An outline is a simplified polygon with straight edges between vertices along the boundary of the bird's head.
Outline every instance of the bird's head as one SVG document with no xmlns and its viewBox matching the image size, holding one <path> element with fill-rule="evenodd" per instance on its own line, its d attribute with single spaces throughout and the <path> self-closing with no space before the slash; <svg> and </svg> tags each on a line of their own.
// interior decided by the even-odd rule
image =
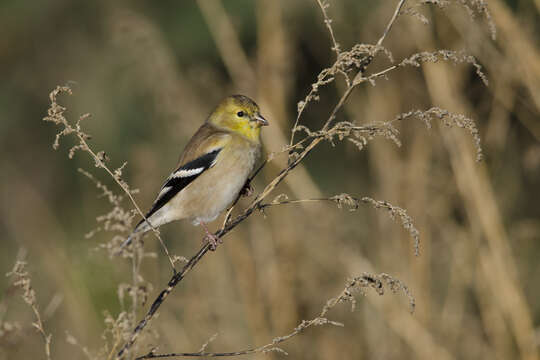
<svg viewBox="0 0 540 360">
<path fill-rule="evenodd" d="M 268 125 L 267 121 L 260 113 L 259 107 L 254 101 L 247 97 L 242 95 L 233 95 L 224 99 L 220 103 L 209 117 L 208 122 L 218 127 L 235 132 L 253 141 L 259 142 L 260 131 L 260 127 Z"/>
</svg>

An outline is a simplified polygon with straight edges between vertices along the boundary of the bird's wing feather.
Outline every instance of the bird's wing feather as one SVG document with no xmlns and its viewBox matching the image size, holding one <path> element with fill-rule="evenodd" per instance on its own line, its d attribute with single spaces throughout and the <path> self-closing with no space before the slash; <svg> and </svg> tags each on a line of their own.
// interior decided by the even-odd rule
<svg viewBox="0 0 540 360">
<path fill-rule="evenodd" d="M 145 216 L 147 219 L 171 200 L 177 194 L 207 170 L 214 166 L 217 161 L 219 153 L 230 139 L 230 135 L 224 132 L 217 131 L 205 123 L 197 132 L 186 147 L 180 159 L 179 167 L 169 176 L 160 191 L 151 209 Z"/>
<path fill-rule="evenodd" d="M 193 136 L 186 146 L 180 157 L 177 167 L 179 167 L 207 153 L 216 148 L 221 148 L 231 139 L 231 135 L 227 132 L 219 129 L 208 123 L 204 123 Z"/>
</svg>

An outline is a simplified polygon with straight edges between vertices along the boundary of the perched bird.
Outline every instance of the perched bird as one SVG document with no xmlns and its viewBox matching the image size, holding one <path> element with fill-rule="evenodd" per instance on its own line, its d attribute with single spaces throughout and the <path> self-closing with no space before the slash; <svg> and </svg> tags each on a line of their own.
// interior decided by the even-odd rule
<svg viewBox="0 0 540 360">
<path fill-rule="evenodd" d="M 259 157 L 261 148 L 260 135 L 261 127 L 268 125 L 267 120 L 261 116 L 258 105 L 248 97 L 241 95 L 235 95 L 224 98 L 189 141 L 180 157 L 179 164 L 166 180 L 146 217 L 139 222 L 122 247 L 130 244 L 134 236 L 173 221 L 187 219 L 195 225 L 202 225 L 206 233 L 205 240 L 210 243 L 211 249 L 215 249 L 218 240 L 208 230 L 207 223 L 212 221 L 236 199 L 254 168 Z"/>
</svg>

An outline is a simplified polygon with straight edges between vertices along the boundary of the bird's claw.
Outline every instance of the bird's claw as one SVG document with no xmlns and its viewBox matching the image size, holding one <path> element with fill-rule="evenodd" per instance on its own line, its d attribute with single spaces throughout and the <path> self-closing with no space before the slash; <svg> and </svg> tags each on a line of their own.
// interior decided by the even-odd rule
<svg viewBox="0 0 540 360">
<path fill-rule="evenodd" d="M 249 181 L 248 180 L 244 186 L 241 191 L 240 194 L 242 196 L 248 197 L 252 195 L 254 191 L 254 189 Z"/>
<path fill-rule="evenodd" d="M 207 242 L 209 244 L 209 248 L 211 251 L 215 251 L 218 245 L 223 243 L 223 240 L 219 237 L 213 234 L 208 233 L 208 234 L 204 236 L 203 241 L 206 245 Z"/>
</svg>

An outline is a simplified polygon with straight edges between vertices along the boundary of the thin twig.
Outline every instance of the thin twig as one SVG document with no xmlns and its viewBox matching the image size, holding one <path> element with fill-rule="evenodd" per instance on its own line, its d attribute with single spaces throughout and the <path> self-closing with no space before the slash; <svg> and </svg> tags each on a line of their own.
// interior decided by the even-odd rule
<svg viewBox="0 0 540 360">
<path fill-rule="evenodd" d="M 36 293 L 32 286 L 32 283 L 30 275 L 26 269 L 27 262 L 24 259 L 24 251 L 23 255 L 19 257 L 11 271 L 6 274 L 6 276 L 15 278 L 13 285 L 22 289 L 23 291 L 22 297 L 25 303 L 30 306 L 34 314 L 35 320 L 32 325 L 40 334 L 44 341 L 46 359 L 51 360 L 51 347 L 52 335 L 46 333 L 38 305 Z"/>
<path fill-rule="evenodd" d="M 370 63 L 380 48 L 383 42 L 390 31 L 394 23 L 399 15 L 400 11 L 404 4 L 405 4 L 406 0 L 400 0 L 397 6 L 391 19 L 387 25 L 384 32 L 377 42 L 377 46 L 375 48 L 375 53 L 367 59 L 362 65 L 362 67 L 355 77 L 351 85 L 349 86 L 332 112 L 331 115 L 325 124 L 322 130 L 327 130 L 335 117 L 336 112 L 343 104 L 352 92 L 353 89 L 363 81 L 359 81 L 363 76 L 363 74 Z"/>
<path fill-rule="evenodd" d="M 407 0 L 400 0 L 400 1 L 397 6 L 391 19 L 387 25 L 382 35 L 377 42 L 377 47 L 381 46 L 386 37 L 390 31 L 393 25 L 397 18 L 400 14 L 400 12 L 406 1 Z"/>
<path fill-rule="evenodd" d="M 318 75 L 317 86 L 313 85 L 308 94 L 303 101 L 300 102 L 297 111 L 297 115 L 291 133 L 291 137 L 289 142 L 289 146 L 292 146 L 297 127 L 299 123 L 301 117 L 305 108 L 309 102 L 315 95 L 318 90 L 318 86 L 320 85 L 328 83 L 333 80 L 323 80 L 325 76 L 324 75 L 328 69 L 325 69 Z M 340 53 L 340 47 L 335 37 L 331 23 L 332 21 L 327 14 L 326 9 L 329 5 L 322 0 L 316 0 L 321 10 L 324 20 L 325 25 L 330 33 L 332 44 L 331 50 L 336 53 L 336 60 L 332 68 L 336 67 L 339 61 Z M 347 78 L 347 83 L 349 83 L 349 79 Z"/>
<path fill-rule="evenodd" d="M 408 215 L 406 210 L 400 207 L 393 205 L 387 201 L 378 201 L 368 197 L 358 198 L 345 193 L 340 194 L 325 198 L 300 199 L 290 200 L 283 195 L 281 195 L 269 203 L 260 204 L 258 209 L 263 210 L 269 207 L 281 205 L 298 204 L 308 202 L 335 202 L 339 208 L 348 207 L 350 211 L 356 211 L 361 203 L 370 204 L 376 209 L 382 208 L 387 210 L 390 218 L 394 220 L 397 218 L 401 219 L 402 226 L 409 234 L 413 240 L 415 255 L 419 257 L 420 245 L 420 234 L 413 222 L 412 218 Z"/>
<path fill-rule="evenodd" d="M 362 65 L 362 67 L 355 77 L 353 81 L 353 86 L 357 85 L 358 79 L 360 79 L 368 66 L 373 60 L 375 56 L 381 49 L 382 44 L 386 38 L 396 20 L 400 14 L 401 10 L 405 4 L 406 0 L 400 0 L 395 10 L 393 15 L 380 38 L 378 40 L 375 47 L 375 52 L 371 55 L 366 58 Z"/>
<path fill-rule="evenodd" d="M 320 8 L 323 15 L 325 25 L 327 28 L 329 32 L 331 38 L 332 44 L 332 48 L 330 49 L 336 53 L 336 59 L 339 57 L 340 53 L 340 48 L 339 44 L 338 44 L 331 25 L 332 21 L 327 14 L 326 10 L 329 6 L 329 4 L 324 2 L 323 0 L 317 0 L 317 2 Z"/>
<path fill-rule="evenodd" d="M 88 153 L 93 158 L 96 167 L 104 169 L 120 187 L 128 197 L 138 213 L 149 225 L 153 231 L 154 235 L 158 238 L 163 249 L 169 260 L 174 273 L 175 271 L 174 262 L 164 242 L 159 234 L 159 231 L 148 222 L 144 214 L 133 197 L 131 191 L 125 182 L 121 178 L 121 170 L 126 163 L 113 172 L 105 163 L 106 155 L 102 152 L 96 154 L 87 143 L 88 135 L 84 133 L 80 125 L 81 121 L 90 116 L 89 114 L 81 115 L 74 126 L 70 124 L 64 115 L 65 108 L 57 103 L 58 94 L 65 93 L 72 96 L 73 92 L 69 86 L 58 86 L 48 95 L 51 103 L 48 111 L 48 115 L 42 119 L 45 121 L 52 122 L 57 125 L 61 125 L 65 128 L 56 136 L 56 138 L 52 148 L 57 149 L 59 145 L 59 140 L 61 136 L 74 133 L 80 142 L 70 149 L 69 157 L 72 157 L 76 150 L 82 150 Z"/>
<path fill-rule="evenodd" d="M 91 155 L 99 166 L 105 170 L 114 180 L 121 188 L 127 195 L 135 208 L 139 214 L 147 223 L 152 229 L 153 233 L 158 239 L 167 257 L 174 272 L 176 271 L 173 259 L 172 258 L 168 249 L 160 235 L 158 230 L 150 224 L 145 215 L 140 208 L 136 202 L 128 188 L 127 188 L 123 182 L 119 180 L 107 166 L 94 152 L 88 145 L 86 141 L 83 136 L 79 133 L 77 133 L 77 137 L 79 138 L 80 142 L 86 146 L 87 150 Z"/>
<path fill-rule="evenodd" d="M 394 70 L 398 68 L 400 66 L 396 65 L 394 65 L 387 68 L 376 73 L 371 74 L 368 76 L 363 77 L 363 73 L 358 72 L 360 76 L 355 77 L 353 81 L 353 85 L 356 86 L 362 83 L 367 81 L 372 82 L 377 78 L 381 77 Z"/>
<path fill-rule="evenodd" d="M 377 275 L 364 273 L 364 274 L 349 280 L 343 290 L 335 297 L 327 301 L 321 310 L 318 316 L 310 320 L 302 320 L 289 334 L 274 338 L 270 343 L 254 348 L 250 348 L 233 352 L 204 352 L 156 354 L 154 350 L 142 356 L 135 358 L 139 360 L 160 358 L 183 357 L 226 357 L 246 355 L 257 353 L 266 353 L 274 351 L 280 352 L 287 354 L 285 351 L 277 346 L 282 343 L 303 332 L 307 329 L 313 326 L 329 325 L 340 326 L 345 326 L 341 323 L 326 319 L 327 313 L 338 304 L 346 302 L 351 302 L 351 310 L 355 310 L 356 300 L 352 294 L 356 291 L 362 291 L 366 288 L 373 288 L 379 295 L 383 295 L 385 291 L 384 287 L 385 283 L 391 291 L 396 292 L 400 290 L 408 297 L 411 310 L 413 313 L 415 306 L 415 300 L 406 285 L 389 275 L 384 273 Z"/>
</svg>

